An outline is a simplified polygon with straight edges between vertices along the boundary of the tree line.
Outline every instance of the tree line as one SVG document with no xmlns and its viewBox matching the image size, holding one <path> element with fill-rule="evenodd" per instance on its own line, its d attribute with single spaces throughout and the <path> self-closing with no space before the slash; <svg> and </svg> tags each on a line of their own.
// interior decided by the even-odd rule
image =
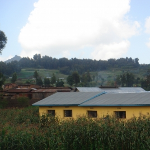
<svg viewBox="0 0 150 150">
<path fill-rule="evenodd" d="M 74 71 L 76 71 L 80 74 L 82 74 L 85 72 L 90 71 L 97 71 L 106 70 L 110 68 L 120 68 L 124 67 L 130 69 L 134 68 L 138 68 L 140 65 L 138 61 L 140 60 L 137 58 L 134 59 L 126 57 L 126 58 L 115 59 L 101 60 L 84 59 L 70 58 L 72 59 L 62 58 L 58 59 L 47 56 L 40 57 L 42 56 L 40 54 L 36 54 L 32 57 L 34 58 L 25 57 L 21 59 L 19 60 L 21 61 L 13 61 L 9 63 L 1 62 L 0 63 L 0 72 L 8 76 L 12 75 L 15 72 L 21 72 L 19 71 L 23 68 L 36 68 L 41 69 L 39 68 L 52 69 L 57 69 L 62 73 L 68 75 Z"/>
<path fill-rule="evenodd" d="M 61 79 L 60 81 L 59 78 L 57 80 L 55 75 L 54 72 L 52 76 L 50 80 L 50 78 L 44 78 L 44 80 L 42 80 L 42 79 L 39 75 L 37 71 L 35 71 L 33 75 L 33 77 L 34 77 L 36 82 L 34 83 L 37 85 L 47 87 L 53 86 L 60 87 L 64 87 L 64 83 Z M 29 82 L 30 84 L 30 81 Z"/>
</svg>

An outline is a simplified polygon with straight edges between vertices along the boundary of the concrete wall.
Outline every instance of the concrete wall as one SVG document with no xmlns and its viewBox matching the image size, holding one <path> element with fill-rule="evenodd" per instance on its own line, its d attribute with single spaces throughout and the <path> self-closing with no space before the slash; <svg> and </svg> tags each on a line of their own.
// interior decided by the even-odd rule
<svg viewBox="0 0 150 150">
<path fill-rule="evenodd" d="M 86 107 L 70 106 L 68 107 L 62 106 L 58 107 L 39 107 L 39 112 L 41 117 L 42 114 L 47 114 L 48 110 L 55 110 L 55 112 L 56 116 L 57 116 L 63 119 L 63 118 L 67 118 L 69 117 L 64 117 L 64 110 L 72 110 L 72 116 L 75 120 L 78 116 L 87 116 L 87 112 L 90 111 L 97 111 L 97 118 L 106 117 L 108 115 L 114 115 L 115 113 L 115 111 L 126 111 L 126 119 L 129 119 L 135 116 L 135 117 L 139 117 L 140 115 L 141 114 L 146 115 L 150 114 L 150 107 L 143 106 L 139 107 Z"/>
</svg>

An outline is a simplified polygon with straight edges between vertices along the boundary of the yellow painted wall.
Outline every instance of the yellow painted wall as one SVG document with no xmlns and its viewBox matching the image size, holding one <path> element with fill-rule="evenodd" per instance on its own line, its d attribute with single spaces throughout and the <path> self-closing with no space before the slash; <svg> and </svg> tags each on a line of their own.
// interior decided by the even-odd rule
<svg viewBox="0 0 150 150">
<path fill-rule="evenodd" d="M 55 110 L 55 112 L 56 116 L 57 116 L 63 119 L 63 118 L 67 118 L 69 117 L 64 117 L 64 110 L 72 110 L 72 116 L 75 120 L 78 116 L 87 116 L 87 111 L 97 111 L 97 116 L 98 118 L 105 117 L 107 115 L 114 115 L 114 111 L 126 111 L 126 119 L 129 119 L 135 116 L 135 117 L 139 117 L 140 114 L 146 115 L 150 114 L 150 107 L 146 106 L 142 107 L 144 106 L 138 107 L 85 107 L 71 106 L 67 107 L 63 106 L 59 107 L 39 107 L 39 110 L 40 116 L 44 114 L 47 114 L 48 110 Z"/>
</svg>

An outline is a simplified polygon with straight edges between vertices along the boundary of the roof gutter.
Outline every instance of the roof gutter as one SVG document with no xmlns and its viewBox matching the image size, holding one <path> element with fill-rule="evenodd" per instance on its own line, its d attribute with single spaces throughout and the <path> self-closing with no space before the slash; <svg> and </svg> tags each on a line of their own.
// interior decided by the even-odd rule
<svg viewBox="0 0 150 150">
<path fill-rule="evenodd" d="M 102 104 L 102 105 L 97 104 L 99 105 L 96 105 L 92 104 L 94 105 L 89 104 L 85 105 L 87 104 L 83 105 L 85 104 L 81 105 L 78 106 L 82 106 L 85 107 L 89 106 L 93 106 L 91 107 L 96 106 L 94 107 L 98 106 L 105 107 L 109 107 L 122 106 L 126 106 L 124 107 L 129 106 L 129 107 L 132 106 L 150 106 L 150 104 L 110 104 L 106 105 Z"/>
</svg>

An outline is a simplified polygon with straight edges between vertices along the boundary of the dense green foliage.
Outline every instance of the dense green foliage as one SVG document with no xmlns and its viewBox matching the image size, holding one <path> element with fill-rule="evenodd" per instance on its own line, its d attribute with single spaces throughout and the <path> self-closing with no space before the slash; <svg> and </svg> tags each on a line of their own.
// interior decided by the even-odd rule
<svg viewBox="0 0 150 150">
<path fill-rule="evenodd" d="M 7 38 L 4 32 L 0 30 L 0 53 L 1 53 L 5 46 L 7 42 Z"/>
<path fill-rule="evenodd" d="M 73 72 L 74 71 L 78 71 L 79 74 L 82 74 L 88 71 L 89 69 L 89 72 L 94 71 L 107 70 L 105 69 L 112 68 L 129 68 L 127 69 L 137 68 L 140 66 L 138 60 L 138 58 L 134 59 L 126 57 L 127 58 L 113 59 L 109 59 L 108 61 L 102 60 L 83 59 L 71 58 L 73 59 L 62 58 L 58 59 L 47 56 L 40 57 L 42 56 L 40 54 L 36 54 L 32 57 L 34 58 L 25 57 L 21 59 L 17 62 L 18 61 L 13 61 L 13 62 L 6 64 L 2 62 L 1 61 L 0 66 L 2 69 L 2 73 L 7 75 L 11 75 L 13 72 L 17 72 L 21 69 L 19 68 L 36 68 L 55 69 L 59 69 L 60 72 L 67 75 Z M 12 63 L 13 63 L 13 67 L 9 67 L 12 66 Z M 8 68 L 7 69 L 7 70 L 4 69 Z"/>
<path fill-rule="evenodd" d="M 127 72 L 126 72 L 122 74 L 117 76 L 116 81 L 117 85 L 121 85 L 122 87 L 126 86 L 127 87 L 132 87 L 135 82 L 135 78 L 133 73 Z"/>
<path fill-rule="evenodd" d="M 51 78 L 51 84 L 55 84 L 56 82 L 56 77 L 54 73 L 53 74 Z"/>
<path fill-rule="evenodd" d="M 11 80 L 12 83 L 15 83 L 17 79 L 17 74 L 15 73 L 17 72 L 13 73 Z"/>
<path fill-rule="evenodd" d="M 77 87 L 77 85 L 80 81 L 80 77 L 77 71 L 73 71 L 75 72 L 71 72 L 73 73 L 67 77 L 67 83 L 72 86 L 74 83 Z"/>
<path fill-rule="evenodd" d="M 150 149 L 150 117 L 142 116 L 138 118 L 133 118 L 129 120 L 125 121 L 121 121 L 114 118 L 108 117 L 105 119 L 98 119 L 94 120 L 83 117 L 80 117 L 76 120 L 70 119 L 63 121 L 58 118 L 54 118 L 50 116 L 42 116 L 41 120 L 39 120 L 38 107 L 26 107 L 28 108 L 16 109 L 18 108 L 10 109 L 0 109 L 0 150 L 6 150 L 10 149 L 17 150 L 31 150 L 37 149 L 52 150 L 115 150 L 145 150 Z"/>
<path fill-rule="evenodd" d="M 48 86 L 56 86 L 56 81 L 60 78 L 64 78 L 64 82 L 65 86 L 69 86 L 66 83 L 70 85 L 79 86 L 96 86 L 105 85 L 112 86 L 116 85 L 123 86 L 142 86 L 145 90 L 150 90 L 149 80 L 146 79 L 147 75 L 146 71 L 150 69 L 150 65 L 148 63 L 147 65 L 143 64 L 139 64 L 139 59 L 137 58 L 134 59 L 126 57 L 127 58 L 113 59 L 108 59 L 107 61 L 103 60 L 82 59 L 72 58 L 73 59 L 62 58 L 58 59 L 47 56 L 43 56 L 42 58 L 40 54 L 36 54 L 31 58 L 25 57 L 21 59 L 17 62 L 18 61 L 13 61 L 9 63 L 0 62 L 0 69 L 7 79 L 6 81 L 9 82 L 8 77 L 12 76 L 13 73 L 16 72 L 18 76 L 18 83 L 28 83 L 41 85 Z M 47 80 L 44 81 L 44 78 L 51 77 L 51 83 Z M 79 74 L 78 79 L 73 72 L 77 72 Z M 36 82 L 31 78 L 36 77 Z M 51 73 L 53 69 L 57 70 L 57 73 L 54 71 Z M 25 71 L 26 69 L 33 69 L 31 70 Z M 57 86 L 62 83 L 58 82 Z M 105 72 L 105 75 L 100 73 Z M 66 75 L 69 75 L 67 79 Z M 43 70 L 42 72 L 38 70 Z"/>
<path fill-rule="evenodd" d="M 64 82 L 63 81 L 58 79 L 56 83 L 56 87 L 64 87 Z"/>
<path fill-rule="evenodd" d="M 17 73 L 21 71 L 21 65 L 20 67 L 19 62 L 15 61 L 13 61 L 10 63 L 5 63 L 1 61 L 0 64 L 0 69 L 1 73 L 2 73 L 7 76 L 11 76 L 15 71 Z"/>
<path fill-rule="evenodd" d="M 2 73 L 0 73 L 0 91 L 2 88 L 2 84 L 3 86 L 6 79 Z"/>
<path fill-rule="evenodd" d="M 48 78 L 44 78 L 44 85 L 45 87 L 49 87 L 50 85 L 50 79 Z"/>
</svg>

